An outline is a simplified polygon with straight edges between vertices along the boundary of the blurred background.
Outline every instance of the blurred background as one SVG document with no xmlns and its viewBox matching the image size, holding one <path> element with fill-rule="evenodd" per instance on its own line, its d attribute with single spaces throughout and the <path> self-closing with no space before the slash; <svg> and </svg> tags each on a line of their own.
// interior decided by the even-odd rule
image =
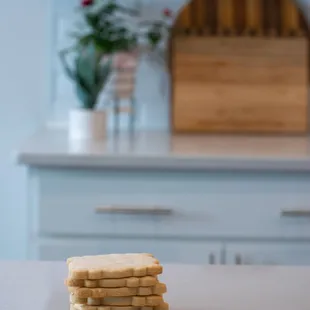
<svg viewBox="0 0 310 310">
<path fill-rule="evenodd" d="M 309 34 L 308 29 L 309 5 L 307 1 L 275 0 L 216 0 L 170 1 L 134 0 L 121 3 L 139 12 L 137 19 L 157 22 L 169 17 L 169 36 L 162 39 L 158 47 L 150 52 L 120 54 L 122 50 L 117 51 L 119 65 L 113 69 L 112 78 L 105 84 L 97 108 L 105 111 L 107 119 L 106 132 L 103 139 L 71 139 L 66 132 L 73 126 L 76 135 L 89 125 L 89 119 L 72 125 L 68 115 L 80 104 L 74 82 L 67 75 L 58 53 L 72 41 L 68 34 L 72 31 L 80 1 L 17 0 L 5 3 L 1 15 L 1 85 L 2 103 L 0 107 L 1 122 L 0 183 L 0 259 L 26 259 L 63 260 L 68 256 L 109 252 L 154 252 L 162 261 L 217 264 L 275 264 L 310 265 L 310 179 L 308 90 L 309 86 Z M 130 70 L 129 77 L 123 73 Z"/>
</svg>

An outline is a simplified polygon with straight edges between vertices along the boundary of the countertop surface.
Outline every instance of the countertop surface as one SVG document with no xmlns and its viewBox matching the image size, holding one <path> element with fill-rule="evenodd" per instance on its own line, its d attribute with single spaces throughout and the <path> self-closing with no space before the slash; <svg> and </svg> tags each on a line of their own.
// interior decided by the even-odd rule
<svg viewBox="0 0 310 310">
<path fill-rule="evenodd" d="M 168 292 L 165 296 L 166 301 L 170 303 L 170 310 L 306 310 L 310 309 L 309 289 L 310 285 L 310 268 L 282 267 L 218 266 L 206 266 L 164 265 L 164 273 L 160 279 L 167 284 Z M 0 262 L 1 288 L 0 292 L 1 300 L 1 310 L 18 310 L 22 309 L 41 310 L 69 310 L 68 293 L 64 285 L 64 279 L 67 274 L 67 267 L 65 263 L 32 262 Z"/>
<path fill-rule="evenodd" d="M 122 134 L 116 136 L 111 134 L 102 142 L 72 141 L 68 140 L 66 130 L 46 129 L 34 135 L 16 152 L 17 162 L 29 166 L 90 167 L 114 168 L 154 169 L 203 170 L 217 169 L 236 170 L 259 170 L 282 171 L 310 171 L 310 137 L 264 136 L 206 136 L 180 135 L 172 136 L 168 133 L 162 132 L 139 132 L 134 135 Z"/>
</svg>

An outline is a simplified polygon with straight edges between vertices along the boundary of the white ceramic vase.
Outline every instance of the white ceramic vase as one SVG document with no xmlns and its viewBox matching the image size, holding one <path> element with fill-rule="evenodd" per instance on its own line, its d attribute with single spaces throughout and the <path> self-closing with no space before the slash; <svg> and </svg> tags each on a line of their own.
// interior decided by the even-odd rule
<svg viewBox="0 0 310 310">
<path fill-rule="evenodd" d="M 93 141 L 101 140 L 105 138 L 106 134 L 107 119 L 105 111 L 92 110 L 82 109 L 74 109 L 69 112 L 69 125 L 68 123 L 69 138 L 72 140 L 95 140 Z"/>
</svg>

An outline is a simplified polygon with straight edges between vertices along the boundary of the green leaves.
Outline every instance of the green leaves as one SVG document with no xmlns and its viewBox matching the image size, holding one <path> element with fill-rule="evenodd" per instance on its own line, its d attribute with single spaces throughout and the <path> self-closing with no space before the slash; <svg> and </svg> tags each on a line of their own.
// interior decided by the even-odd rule
<svg viewBox="0 0 310 310">
<path fill-rule="evenodd" d="M 78 82 L 76 85 L 76 93 L 79 100 L 81 104 L 82 108 L 86 109 L 91 110 L 95 109 L 96 103 L 96 99 L 98 98 L 94 98 L 91 96 L 89 94 Z"/>
<path fill-rule="evenodd" d="M 112 69 L 112 63 L 111 59 L 102 64 L 102 58 L 118 52 L 124 52 L 134 50 L 138 45 L 140 36 L 145 36 L 152 48 L 156 47 L 162 40 L 164 32 L 169 30 L 168 25 L 163 21 L 149 21 L 138 24 L 137 19 L 135 27 L 128 26 L 140 12 L 117 3 L 116 0 L 105 0 L 98 6 L 92 1 L 95 5 L 87 6 L 85 1 L 85 5 L 78 11 L 82 14 L 84 22 L 82 27 L 77 27 L 76 31 L 72 33 L 75 43 L 72 49 L 61 52 L 60 55 L 64 70 L 68 76 L 76 85 L 76 93 L 83 107 L 89 109 L 94 109 L 101 91 L 108 79 Z M 69 52 L 73 52 L 74 60 L 71 67 L 66 58 Z M 142 33 L 140 30 L 145 26 L 147 31 Z"/>
<path fill-rule="evenodd" d="M 88 25 L 92 28 L 97 28 L 99 26 L 100 20 L 100 15 L 92 13 L 86 13 L 85 15 L 85 19 Z"/>
<path fill-rule="evenodd" d="M 157 46 L 157 44 L 161 41 L 162 37 L 160 30 L 156 29 L 152 29 L 152 30 L 148 32 L 148 38 L 151 43 L 152 46 Z"/>
<path fill-rule="evenodd" d="M 97 86 L 95 90 L 95 94 L 96 92 L 99 96 L 100 91 L 101 92 L 103 85 L 105 85 L 109 77 L 112 70 L 112 59 L 110 59 L 103 65 L 97 67 L 96 78 L 96 84 Z"/>
<path fill-rule="evenodd" d="M 94 35 L 92 34 L 89 34 L 82 36 L 79 38 L 79 43 L 78 43 L 82 49 L 83 48 L 84 48 L 91 44 L 94 40 Z"/>
<path fill-rule="evenodd" d="M 71 80 L 75 82 L 77 96 L 81 103 L 83 108 L 88 109 L 95 109 L 99 95 L 108 79 L 112 69 L 112 60 L 110 59 L 102 65 L 102 60 L 103 54 L 97 51 L 94 45 L 90 44 L 83 49 L 77 49 L 75 53 L 72 69 L 69 65 L 66 58 L 67 54 L 73 50 L 66 50 L 61 52 L 60 54 L 63 66 L 65 71 Z"/>
<path fill-rule="evenodd" d="M 122 13 L 126 15 L 134 16 L 138 16 L 140 12 L 134 9 L 121 5 L 114 0 L 110 0 L 107 4 L 103 5 L 99 11 L 99 15 L 111 15 L 117 12 Z"/>
<path fill-rule="evenodd" d="M 168 30 L 169 28 L 165 21 L 157 20 L 153 21 L 145 21 L 138 24 L 136 29 L 127 27 L 130 18 L 140 15 L 139 12 L 118 3 L 114 0 L 106 1 L 95 10 L 88 10 L 84 11 L 83 16 L 90 31 L 86 34 L 76 36 L 77 41 L 77 45 L 83 48 L 90 44 L 94 45 L 97 51 L 106 54 L 112 54 L 120 51 L 124 52 L 129 51 L 137 47 L 140 37 L 144 35 L 152 49 L 159 44 L 163 37 L 164 32 Z M 144 26 L 148 30 L 142 34 L 140 30 Z"/>
<path fill-rule="evenodd" d="M 99 15 L 109 15 L 113 14 L 117 11 L 119 6 L 117 5 L 115 1 L 111 0 L 113 1 L 111 1 L 107 4 L 103 6 L 99 12 Z"/>
<path fill-rule="evenodd" d="M 139 11 L 121 5 L 114 0 L 104 1 L 102 5 L 95 10 L 87 11 L 83 14 L 86 23 L 90 30 L 90 34 L 84 35 L 77 38 L 79 45 L 84 47 L 90 43 L 94 45 L 98 51 L 107 54 L 112 54 L 121 51 L 128 51 L 137 45 L 139 34 L 135 31 L 127 28 L 128 18 L 139 15 Z"/>
</svg>

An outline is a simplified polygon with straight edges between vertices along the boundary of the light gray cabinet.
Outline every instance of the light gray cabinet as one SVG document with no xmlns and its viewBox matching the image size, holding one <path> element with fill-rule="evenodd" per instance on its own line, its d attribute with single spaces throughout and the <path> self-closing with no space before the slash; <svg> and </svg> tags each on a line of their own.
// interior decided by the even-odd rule
<svg viewBox="0 0 310 310">
<path fill-rule="evenodd" d="M 29 207 L 31 214 L 29 225 L 29 254 L 32 258 L 47 260 L 62 260 L 70 256 L 117 252 L 152 252 L 165 262 L 196 264 L 288 264 L 310 265 L 310 221 L 309 217 L 310 207 L 310 178 L 299 175 L 282 175 L 257 173 L 253 174 L 241 173 L 196 172 L 107 169 L 42 168 L 30 169 L 29 179 L 31 197 Z"/>
<path fill-rule="evenodd" d="M 26 148 L 20 152 L 19 161 L 28 166 L 28 186 L 30 198 L 28 202 L 28 246 L 30 259 L 62 260 L 69 256 L 117 252 L 151 252 L 166 262 L 197 264 L 261 264 L 310 265 L 310 176 L 309 139 L 293 138 L 216 138 L 171 136 L 165 133 L 156 132 L 138 133 L 130 139 L 127 135 L 120 135 L 118 139 L 112 137 L 103 142 L 72 143 L 67 141 L 66 132 L 48 130 L 34 137 Z M 220 158 L 217 154 L 227 154 Z"/>
</svg>

